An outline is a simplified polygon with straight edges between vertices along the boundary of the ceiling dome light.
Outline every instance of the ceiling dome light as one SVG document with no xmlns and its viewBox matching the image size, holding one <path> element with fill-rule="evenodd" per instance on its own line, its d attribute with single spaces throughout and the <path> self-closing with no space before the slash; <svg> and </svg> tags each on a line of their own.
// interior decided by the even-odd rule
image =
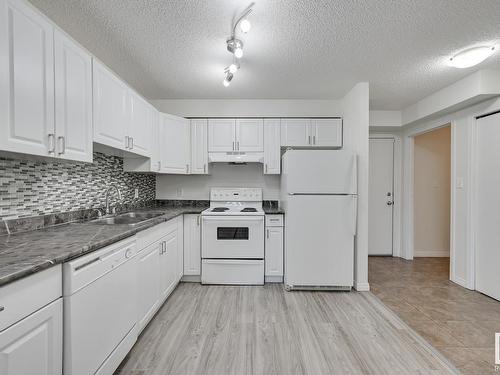
<svg viewBox="0 0 500 375">
<path fill-rule="evenodd" d="M 476 47 L 465 50 L 450 58 L 448 64 L 453 67 L 460 68 L 466 68 L 474 66 L 482 62 L 493 54 L 495 50 L 495 46 L 482 46 L 480 47 Z"/>
<path fill-rule="evenodd" d="M 241 59 L 243 55 L 243 49 L 239 47 L 234 50 L 234 55 L 237 59 Z"/>
<path fill-rule="evenodd" d="M 226 75 L 225 80 L 224 78 L 223 83 L 224 87 L 228 87 L 229 86 L 231 81 L 233 78 L 233 74 L 228 72 Z"/>
<path fill-rule="evenodd" d="M 251 28 L 251 24 L 249 20 L 247 19 L 243 19 L 240 24 L 240 28 L 243 33 L 247 33 Z"/>
</svg>

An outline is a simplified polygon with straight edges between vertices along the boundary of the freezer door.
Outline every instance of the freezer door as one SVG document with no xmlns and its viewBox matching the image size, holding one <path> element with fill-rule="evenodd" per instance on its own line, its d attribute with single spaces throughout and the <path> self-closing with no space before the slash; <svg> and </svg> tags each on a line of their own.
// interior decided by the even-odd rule
<svg viewBox="0 0 500 375">
<path fill-rule="evenodd" d="M 356 196 L 334 196 L 303 195 L 289 197 L 285 219 L 285 284 L 292 287 L 316 286 L 339 287 L 349 287 L 353 286 L 354 238 L 356 227 Z"/>
<path fill-rule="evenodd" d="M 357 194 L 357 184 L 356 155 L 350 151 L 342 150 L 288 150 L 283 156 L 282 189 L 285 189 L 284 193 L 312 193 Z"/>
</svg>

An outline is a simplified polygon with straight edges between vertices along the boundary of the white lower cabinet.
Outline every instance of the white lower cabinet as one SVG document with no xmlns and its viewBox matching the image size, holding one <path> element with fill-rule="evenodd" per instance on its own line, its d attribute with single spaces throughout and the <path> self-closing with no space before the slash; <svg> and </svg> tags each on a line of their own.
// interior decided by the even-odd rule
<svg viewBox="0 0 500 375">
<path fill-rule="evenodd" d="M 184 252 L 183 256 L 184 260 L 184 276 L 201 276 L 201 216 L 198 214 L 186 214 L 184 217 Z"/>
<path fill-rule="evenodd" d="M 5 375 L 62 375 L 62 354 L 63 350 L 62 343 L 62 299 L 60 298 L 22 320 L 0 333 L 0 374 Z"/>
<path fill-rule="evenodd" d="M 138 256 L 138 314 L 138 327 L 140 331 L 146 326 L 157 310 L 160 304 L 160 253 L 162 249 L 162 244 L 160 241 L 156 241 L 140 252 Z"/>
<path fill-rule="evenodd" d="M 178 246 L 177 231 L 174 231 L 163 238 L 164 247 L 160 256 L 160 299 L 165 300 L 175 287 L 177 283 L 177 260 Z"/>
<path fill-rule="evenodd" d="M 284 234 L 282 225 L 283 225 L 282 215 L 266 215 L 266 225 L 265 248 L 265 276 L 266 282 L 283 282 L 283 246 L 284 242 L 283 237 Z"/>
</svg>

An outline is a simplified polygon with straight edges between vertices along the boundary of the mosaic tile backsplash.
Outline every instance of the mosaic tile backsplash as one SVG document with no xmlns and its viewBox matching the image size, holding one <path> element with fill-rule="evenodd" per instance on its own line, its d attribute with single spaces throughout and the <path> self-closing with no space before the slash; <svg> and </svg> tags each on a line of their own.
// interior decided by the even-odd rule
<svg viewBox="0 0 500 375">
<path fill-rule="evenodd" d="M 129 173 L 123 171 L 123 159 L 116 156 L 110 156 L 95 152 L 93 156 L 93 163 L 34 161 L 0 158 L 0 218 L 15 218 L 100 207 L 105 206 L 105 189 L 112 184 L 116 184 L 122 192 L 123 197 L 122 204 L 130 204 L 155 200 L 155 176 L 149 174 Z M 139 191 L 139 198 L 134 200 L 134 191 L 137 187 Z M 116 203 L 114 190 L 110 195 L 112 204 Z"/>
</svg>

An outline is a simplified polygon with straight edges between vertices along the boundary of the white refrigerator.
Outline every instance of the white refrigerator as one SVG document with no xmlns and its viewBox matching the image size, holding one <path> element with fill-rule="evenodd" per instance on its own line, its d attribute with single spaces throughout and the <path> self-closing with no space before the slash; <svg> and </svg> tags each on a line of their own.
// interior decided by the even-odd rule
<svg viewBox="0 0 500 375">
<path fill-rule="evenodd" d="M 282 159 L 281 194 L 280 203 L 285 212 L 285 288 L 290 289 L 317 289 L 350 290 L 353 285 L 354 261 L 354 241 L 356 233 L 357 205 L 357 158 L 353 152 L 342 150 L 287 150 Z"/>
</svg>

